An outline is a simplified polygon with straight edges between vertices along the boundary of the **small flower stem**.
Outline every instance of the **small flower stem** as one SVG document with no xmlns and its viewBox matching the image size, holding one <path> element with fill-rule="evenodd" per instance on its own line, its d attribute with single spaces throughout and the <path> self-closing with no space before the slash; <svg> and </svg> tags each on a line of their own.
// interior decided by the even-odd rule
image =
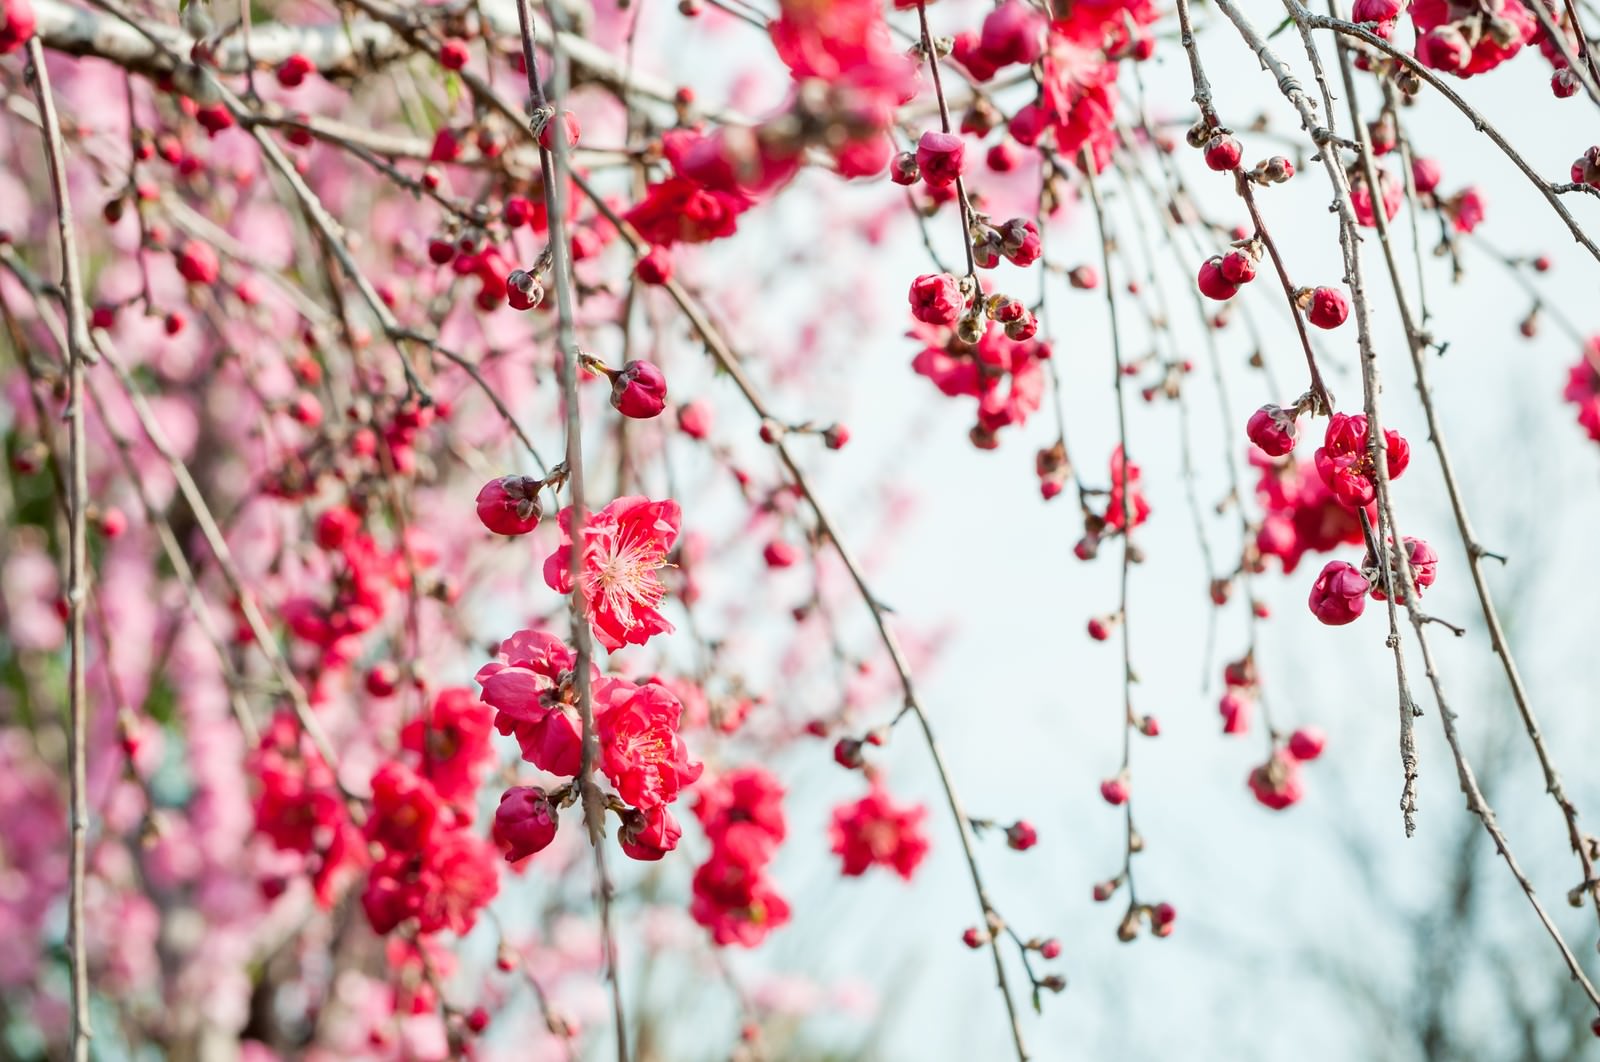
<svg viewBox="0 0 1600 1062">
<path fill-rule="evenodd" d="M 917 0 L 921 46 L 927 57 L 941 124 L 942 131 L 948 134 L 953 131 L 948 104 L 944 92 L 938 58 L 929 29 L 924 0 Z M 968 277 L 973 281 L 973 298 L 981 301 L 981 291 L 978 286 L 972 234 L 972 209 L 967 195 L 963 177 L 957 176 L 954 180 L 963 229 L 963 242 Z"/>
<path fill-rule="evenodd" d="M 1124 363 L 1112 268 L 1113 258 L 1112 249 L 1113 239 L 1095 173 L 1094 161 L 1087 148 L 1080 151 L 1079 162 L 1094 210 L 1101 245 L 1104 287 L 1111 331 L 1122 483 L 1121 500 L 1122 532 L 1122 551 L 1119 590 L 1120 637 L 1122 654 L 1123 719 L 1121 772 L 1126 775 L 1131 771 L 1131 753 L 1135 719 L 1132 702 L 1133 677 L 1128 593 L 1132 560 L 1132 491 L 1131 460 L 1128 443 Z M 1136 840 L 1131 792 L 1125 802 L 1125 843 L 1123 875 L 1128 884 L 1130 897 L 1137 903 L 1132 864 Z"/>
</svg>

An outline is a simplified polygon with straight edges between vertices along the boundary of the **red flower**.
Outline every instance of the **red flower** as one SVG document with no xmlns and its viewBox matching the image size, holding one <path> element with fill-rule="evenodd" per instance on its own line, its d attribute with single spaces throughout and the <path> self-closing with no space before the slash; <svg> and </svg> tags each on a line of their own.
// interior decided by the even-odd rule
<svg viewBox="0 0 1600 1062">
<path fill-rule="evenodd" d="M 1412 0 L 1408 8 L 1418 34 L 1416 53 L 1418 60 L 1428 66 L 1465 77 L 1488 71 L 1513 56 L 1539 33 L 1537 22 L 1525 8 L 1516 3 L 1505 3 L 1464 16 L 1459 13 L 1466 10 L 1446 0 Z"/>
<path fill-rule="evenodd" d="M 1030 65 L 1039 59 L 1043 52 L 1043 43 L 1046 21 L 1040 13 L 1022 0 L 1007 0 L 987 15 L 983 23 L 979 47 L 985 60 L 994 68 L 1010 65 Z"/>
<path fill-rule="evenodd" d="M 675 849 L 681 836 L 681 827 L 665 806 L 657 806 L 646 810 L 630 809 L 623 814 L 623 821 L 618 833 L 619 844 L 627 856 L 640 861 L 658 861 L 668 852 Z"/>
<path fill-rule="evenodd" d="M 917 276 L 910 288 L 909 300 L 914 318 L 927 324 L 938 326 L 954 325 L 959 318 L 964 307 L 964 301 L 957 282 L 953 276 L 943 273 Z"/>
<path fill-rule="evenodd" d="M 675 177 L 648 187 L 645 198 L 623 216 L 650 243 L 666 248 L 678 242 L 701 243 L 730 236 L 736 231 L 737 217 L 752 204 L 747 196 L 709 189 L 694 181 L 681 177 Z"/>
<path fill-rule="evenodd" d="M 693 439 L 703 440 L 708 436 L 711 429 L 713 410 L 709 403 L 696 399 L 678 408 L 677 413 L 678 428 Z"/>
<path fill-rule="evenodd" d="M 634 272 L 640 282 L 649 285 L 663 285 L 672 277 L 674 264 L 670 251 L 666 247 L 653 246 L 636 260 Z"/>
<path fill-rule="evenodd" d="M 782 539 L 775 539 L 765 546 L 763 552 L 763 559 L 769 568 L 778 569 L 792 567 L 799 557 L 798 549 L 790 543 Z"/>
<path fill-rule="evenodd" d="M 1470 186 L 1451 198 L 1447 206 L 1447 211 L 1451 219 L 1453 228 L 1458 232 L 1471 233 L 1485 219 L 1486 205 L 1482 192 L 1476 186 Z"/>
<path fill-rule="evenodd" d="M 1243 249 L 1236 249 L 1223 256 L 1219 264 L 1219 269 L 1226 283 L 1238 286 L 1251 282 L 1255 278 L 1257 270 L 1257 257 Z"/>
<path fill-rule="evenodd" d="M 786 824 L 783 806 L 784 788 L 772 773 L 760 766 L 749 766 L 727 772 L 697 790 L 693 811 L 713 845 L 772 851 L 786 837 Z"/>
<path fill-rule="evenodd" d="M 1358 23 L 1370 22 L 1379 24 L 1375 32 L 1386 38 L 1390 35 L 1401 8 L 1400 0 L 1355 0 L 1351 10 L 1351 18 Z"/>
<path fill-rule="evenodd" d="M 408 766 L 395 761 L 387 761 L 379 766 L 370 780 L 373 792 L 370 815 L 365 825 L 366 838 L 390 852 L 416 852 L 426 844 L 439 818 L 439 798 L 432 785 Z"/>
<path fill-rule="evenodd" d="M 921 136 L 916 153 L 918 166 L 923 180 L 930 186 L 941 187 L 948 185 L 960 178 L 964 170 L 965 154 L 964 140 L 957 134 L 929 130 Z"/>
<path fill-rule="evenodd" d="M 601 769 L 625 802 L 641 811 L 676 801 L 681 789 L 699 779 L 703 765 L 689 761 L 687 748 L 677 732 L 683 709 L 677 698 L 663 686 L 650 683 L 636 687 L 618 680 L 599 680 L 595 697 Z"/>
<path fill-rule="evenodd" d="M 1437 575 L 1438 554 L 1426 541 L 1406 535 L 1402 541 L 1406 550 L 1414 582 L 1420 596 L 1422 591 L 1434 583 Z M 1397 603 L 1405 604 L 1405 592 L 1403 588 L 1403 576 L 1396 569 L 1393 573 Z M 1387 600 L 1381 585 L 1374 585 L 1371 592 L 1373 598 L 1380 601 Z"/>
<path fill-rule="evenodd" d="M 1413 180 L 1418 192 L 1422 194 L 1432 193 L 1442 179 L 1442 172 L 1438 163 L 1432 159 L 1414 155 L 1412 162 L 1412 170 Z"/>
<path fill-rule="evenodd" d="M 1213 136 L 1206 145 L 1204 151 L 1204 158 L 1208 167 L 1215 171 L 1231 171 L 1239 167 L 1242 156 L 1242 147 L 1236 138 L 1227 134 L 1219 134 Z"/>
<path fill-rule="evenodd" d="M 1351 204 L 1359 224 L 1368 228 L 1376 226 L 1372 193 L 1364 175 L 1358 174 L 1351 178 Z M 1383 207 L 1386 220 L 1391 220 L 1397 215 L 1404 198 L 1404 186 L 1386 170 L 1379 169 L 1379 183 Z"/>
<path fill-rule="evenodd" d="M 1214 256 L 1203 262 L 1197 275 L 1197 285 L 1201 293 L 1208 298 L 1219 301 L 1225 301 L 1234 297 L 1238 291 L 1237 285 L 1228 280 L 1221 267 L 1224 259 L 1220 256 Z"/>
<path fill-rule="evenodd" d="M 407 919 L 415 918 L 422 934 L 447 930 L 463 936 L 475 923 L 477 911 L 487 904 L 499 890 L 494 847 L 462 830 L 436 831 L 430 842 L 417 852 L 396 851 L 388 853 L 373 869 L 362 897 L 362 905 L 375 932 L 385 935 Z"/>
<path fill-rule="evenodd" d="M 861 111 L 887 110 L 909 99 L 916 85 L 916 65 L 893 40 L 878 0 L 834 0 L 824 4 L 809 0 L 780 0 L 778 17 L 767 26 L 780 59 L 788 66 L 795 80 L 819 79 Z"/>
<path fill-rule="evenodd" d="M 974 441 L 985 435 L 990 439 L 1003 427 L 1022 424 L 1040 407 L 1046 383 L 1043 362 L 1050 355 L 1046 345 L 1034 341 L 1010 339 L 1001 328 L 989 327 L 974 347 L 951 336 L 942 336 L 940 346 L 928 345 L 912 361 L 913 370 L 930 379 L 946 396 L 975 396 L 979 401 Z"/>
<path fill-rule="evenodd" d="M 755 947 L 773 930 L 788 923 L 791 908 L 766 877 L 763 863 L 743 856 L 737 850 L 717 848 L 709 860 L 698 868 L 692 883 L 693 895 L 690 912 L 695 921 L 711 930 L 713 939 L 719 945 L 738 944 L 745 947 Z"/>
<path fill-rule="evenodd" d="M 175 262 L 178 271 L 186 282 L 197 285 L 209 285 L 216 282 L 220 274 L 220 265 L 216 252 L 209 245 L 198 240 L 191 239 L 185 242 L 176 253 Z"/>
<path fill-rule="evenodd" d="M 1024 820 L 1018 820 L 1005 830 L 1008 846 L 1014 850 L 1025 851 L 1036 845 L 1038 839 L 1036 829 L 1028 822 Z"/>
<path fill-rule="evenodd" d="M 1343 545 L 1361 544 L 1364 540 L 1357 513 L 1341 503 L 1318 475 L 1312 473 L 1312 462 L 1276 462 L 1252 451 L 1249 459 L 1263 471 L 1255 490 L 1266 513 L 1256 539 L 1256 546 L 1263 556 L 1278 556 L 1285 573 L 1292 572 L 1306 552 L 1329 552 Z M 1376 524 L 1375 504 L 1368 506 L 1370 519 Z"/>
<path fill-rule="evenodd" d="M 439 691 L 430 708 L 407 723 L 400 733 L 401 748 L 420 755 L 422 776 L 430 781 L 441 798 L 469 814 L 481 777 L 492 756 L 490 732 L 491 722 L 488 706 L 465 687 L 449 687 Z"/>
<path fill-rule="evenodd" d="M 1355 509 L 1372 503 L 1375 497 L 1376 480 L 1369 450 L 1367 420 L 1364 414 L 1351 415 L 1336 413 L 1330 418 L 1324 443 L 1314 454 L 1314 464 L 1321 478 L 1341 503 Z M 1388 477 L 1392 480 L 1402 474 L 1409 463 L 1409 444 L 1396 432 L 1387 429 L 1384 433 Z"/>
<path fill-rule="evenodd" d="M 300 86 L 306 78 L 315 68 L 309 58 L 299 53 L 293 53 L 279 63 L 274 72 L 277 81 L 283 88 L 294 88 Z"/>
<path fill-rule="evenodd" d="M 666 566 L 666 556 L 680 533 L 681 511 L 673 500 L 654 501 L 638 495 L 617 499 L 585 520 L 583 530 L 585 544 L 580 564 L 585 609 L 594 634 L 607 649 L 614 650 L 626 644 L 644 645 L 652 635 L 671 632 L 674 628 L 656 610 L 667 591 L 655 573 Z M 572 510 L 570 506 L 560 512 L 561 545 L 544 563 L 544 577 L 549 586 L 562 594 L 571 593 L 574 586 L 570 569 Z"/>
<path fill-rule="evenodd" d="M 254 805 L 256 828 L 282 850 L 311 853 L 327 845 L 333 835 L 349 822 L 338 791 L 334 774 L 303 735 L 297 722 L 291 715 L 279 714 L 271 721 L 251 759 L 250 767 L 261 783 Z"/>
<path fill-rule="evenodd" d="M 36 26 L 36 17 L 28 0 L 0 0 L 0 55 L 8 54 L 21 48 L 34 34 Z"/>
<path fill-rule="evenodd" d="M 482 700 L 496 710 L 495 727 L 502 735 L 515 735 L 524 759 L 545 771 L 562 776 L 575 776 L 581 768 L 581 723 L 570 699 L 576 696 L 569 683 L 577 661 L 572 650 L 557 638 L 543 631 L 522 630 L 502 642 L 496 659 L 480 668 L 475 679 L 483 686 Z"/>
<path fill-rule="evenodd" d="M 1569 371 L 1568 382 L 1563 392 L 1564 399 L 1578 407 L 1577 421 L 1587 432 L 1592 439 L 1600 443 L 1600 336 L 1589 340 L 1578 362 Z"/>
<path fill-rule="evenodd" d="M 1364 610 L 1366 597 L 1371 587 L 1367 577 L 1354 566 L 1342 561 L 1331 561 L 1324 568 L 1314 583 L 1309 600 L 1309 607 L 1320 622 L 1329 625 L 1345 625 L 1358 618 Z"/>
<path fill-rule="evenodd" d="M 1237 690 L 1230 690 L 1224 694 L 1219 703 L 1219 711 L 1224 721 L 1223 734 L 1242 734 L 1248 730 L 1253 700 L 1244 692 Z"/>
<path fill-rule="evenodd" d="M 874 865 L 890 866 L 907 881 L 926 855 L 930 844 L 922 827 L 928 811 L 922 805 L 906 806 L 896 805 L 880 784 L 874 783 L 870 792 L 858 802 L 837 807 L 833 813 L 830 832 L 833 852 L 841 857 L 843 874 L 857 877 Z"/>
<path fill-rule="evenodd" d="M 1151 510 L 1140 486 L 1141 470 L 1138 465 L 1124 460 L 1121 444 L 1113 452 L 1111 459 L 1111 488 L 1106 511 L 1103 518 L 1108 526 L 1121 529 L 1124 525 L 1124 492 L 1128 492 L 1127 509 L 1132 518 L 1132 526 L 1137 527 L 1146 521 Z"/>
</svg>

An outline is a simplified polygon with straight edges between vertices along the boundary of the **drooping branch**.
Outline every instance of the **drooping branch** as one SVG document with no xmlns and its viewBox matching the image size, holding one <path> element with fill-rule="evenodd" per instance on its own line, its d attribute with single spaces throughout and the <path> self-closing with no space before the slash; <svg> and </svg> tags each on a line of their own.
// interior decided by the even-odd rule
<svg viewBox="0 0 1600 1062">
<path fill-rule="evenodd" d="M 1592 1003 L 1600 1008 L 1600 996 L 1537 895 L 1535 889 L 1512 852 L 1510 845 L 1465 753 L 1427 635 L 1428 616 L 1420 610 L 1416 585 L 1394 516 L 1385 449 L 1378 415 L 1376 347 L 1372 336 L 1370 308 L 1362 279 L 1357 224 L 1347 177 L 1341 163 L 1328 152 L 1323 154 L 1340 218 L 1341 240 L 1361 356 L 1363 387 L 1380 520 L 1372 551 L 1392 603 L 1400 593 L 1416 638 L 1469 811 L 1477 816 L 1568 968 Z M 1249 19 L 1229 0 L 1216 0 L 1218 6 L 1278 83 L 1280 90 L 1296 108 L 1308 133 L 1317 126 L 1313 106 L 1289 70 Z M 1290 0 L 1283 0 L 1292 18 L 1306 32 L 1317 18 Z M 1397 636 L 1391 635 L 1398 667 L 1403 667 L 1403 656 Z M 1316 53 L 1308 32 L 1305 40 L 1309 51 Z M 1393 550 L 1385 543 L 1385 534 L 1393 538 Z"/>
<path fill-rule="evenodd" d="M 569 79 L 567 57 L 559 39 L 551 51 L 552 73 L 549 99 L 539 78 L 530 0 L 516 0 L 529 96 L 528 130 L 537 139 L 549 237 L 548 251 L 556 298 L 565 434 L 565 459 L 571 503 L 569 569 L 571 630 L 576 660 L 574 682 L 582 728 L 581 761 L 578 784 L 596 871 L 596 892 L 611 1000 L 618 1062 L 629 1062 L 628 1041 L 611 907 L 613 891 L 604 847 L 605 798 L 591 775 L 600 759 L 591 684 L 592 643 L 587 615 L 587 584 L 582 573 L 588 546 L 584 527 L 587 517 L 578 378 L 580 359 L 575 327 L 576 314 L 570 244 L 566 230 L 568 202 L 566 123 L 572 119 L 561 111 Z M 547 0 L 548 18 L 558 17 Z"/>
<path fill-rule="evenodd" d="M 1407 342 L 1415 383 L 1428 427 L 1428 437 L 1437 457 L 1470 574 L 1481 607 L 1493 651 L 1500 660 L 1516 706 L 1545 778 L 1546 789 L 1562 813 L 1570 844 L 1579 861 L 1584 881 L 1576 891 L 1587 894 L 1600 919 L 1600 886 L 1592 853 L 1592 840 L 1579 825 L 1577 806 L 1566 792 L 1509 643 L 1482 567 L 1486 554 L 1474 531 L 1428 380 L 1428 339 L 1409 302 L 1387 218 L 1382 210 L 1373 212 L 1376 229 Z M 1342 77 L 1353 124 L 1363 145 L 1362 160 L 1370 186 L 1377 187 L 1376 167 L 1359 114 L 1350 50 L 1342 41 L 1336 42 Z"/>
<path fill-rule="evenodd" d="M 68 184 L 66 150 L 41 43 L 35 37 L 27 45 L 27 72 L 37 97 L 53 194 L 62 267 L 61 291 L 67 320 L 65 352 L 69 384 L 68 403 L 68 581 L 67 598 L 70 648 L 68 686 L 69 886 L 67 939 L 71 985 L 71 1049 L 74 1062 L 88 1062 L 91 1034 L 90 999 L 85 915 L 86 847 L 88 829 L 87 784 L 87 719 L 85 610 L 88 596 L 87 507 L 88 503 L 87 448 L 84 414 L 85 366 L 93 357 Z"/>
</svg>

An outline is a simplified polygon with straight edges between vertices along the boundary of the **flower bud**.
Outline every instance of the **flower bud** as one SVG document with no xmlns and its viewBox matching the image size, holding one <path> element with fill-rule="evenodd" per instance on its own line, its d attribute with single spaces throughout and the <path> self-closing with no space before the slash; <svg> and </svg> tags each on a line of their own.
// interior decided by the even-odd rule
<svg viewBox="0 0 1600 1062">
<path fill-rule="evenodd" d="M 288 56 L 278 64 L 274 72 L 279 85 L 284 88 L 295 88 L 301 85 L 309 74 L 315 69 L 309 58 L 299 52 Z"/>
<path fill-rule="evenodd" d="M 1205 261 L 1200 268 L 1197 279 L 1200 292 L 1208 298 L 1219 301 L 1226 301 L 1238 293 L 1238 287 L 1227 280 L 1221 269 L 1222 256 L 1214 256 Z"/>
<path fill-rule="evenodd" d="M 1006 829 L 1007 842 L 1009 847 L 1017 851 L 1025 851 L 1036 845 L 1038 839 L 1036 830 L 1027 820 L 1018 820 Z"/>
<path fill-rule="evenodd" d="M 649 285 L 664 285 L 673 275 L 673 262 L 670 250 L 659 246 L 652 246 L 647 253 L 639 257 L 635 264 L 635 275 L 641 283 Z"/>
<path fill-rule="evenodd" d="M 445 69 L 459 71 L 465 67 L 470 57 L 468 46 L 466 42 L 457 38 L 452 38 L 445 41 L 441 46 L 439 52 L 439 62 Z"/>
<path fill-rule="evenodd" d="M 1325 734 L 1317 727 L 1303 727 L 1291 733 L 1287 746 L 1289 754 L 1299 761 L 1304 762 L 1313 760 L 1320 756 L 1324 749 L 1326 742 Z"/>
<path fill-rule="evenodd" d="M 517 269 L 510 273 L 505 279 L 507 302 L 512 308 L 521 311 L 532 310 L 541 303 L 544 295 L 543 285 L 537 276 L 525 270 Z"/>
<path fill-rule="evenodd" d="M 919 180 L 921 175 L 917 162 L 917 156 L 910 151 L 897 154 L 891 163 L 890 170 L 891 180 L 898 185 L 907 186 L 914 184 Z"/>
<path fill-rule="evenodd" d="M 1106 802 L 1114 806 L 1119 806 L 1126 803 L 1130 795 L 1130 789 L 1126 778 L 1120 777 L 1104 780 L 1100 785 L 1100 793 Z"/>
<path fill-rule="evenodd" d="M 923 180 L 930 186 L 941 187 L 955 182 L 963 173 L 965 144 L 961 137 L 955 134 L 932 131 L 922 134 L 915 158 Z"/>
<path fill-rule="evenodd" d="M 913 317 L 921 322 L 938 326 L 954 325 L 961 314 L 964 303 L 958 283 L 949 273 L 919 275 L 910 287 L 909 298 Z"/>
<path fill-rule="evenodd" d="M 1207 166 L 1213 170 L 1223 172 L 1235 170 L 1239 167 L 1242 155 L 1242 148 L 1238 140 L 1229 134 L 1219 133 L 1211 137 L 1204 150 L 1204 156 Z"/>
<path fill-rule="evenodd" d="M 863 744 L 860 740 L 849 737 L 842 737 L 836 742 L 833 753 L 836 763 L 848 769 L 858 769 L 864 765 L 865 761 L 862 751 Z"/>
<path fill-rule="evenodd" d="M 666 405 L 667 382 L 661 370 L 651 362 L 636 360 L 627 363 L 612 377 L 611 404 L 625 416 L 635 419 L 650 419 L 660 414 Z"/>
<path fill-rule="evenodd" d="M 1283 156 L 1279 155 L 1270 157 L 1257 168 L 1265 181 L 1272 183 L 1285 183 L 1294 176 L 1295 170 L 1291 161 Z"/>
<path fill-rule="evenodd" d="M 175 255 L 175 264 L 178 271 L 185 281 L 191 284 L 204 286 L 215 283 L 220 275 L 220 264 L 216 253 L 209 245 L 191 238 L 181 246 Z"/>
<path fill-rule="evenodd" d="M 1226 283 L 1237 286 L 1250 282 L 1255 278 L 1257 267 L 1257 258 L 1245 249 L 1235 249 L 1222 257 L 1218 267 Z"/>
<path fill-rule="evenodd" d="M 1307 310 L 1307 320 L 1315 326 L 1324 329 L 1331 329 L 1340 326 L 1348 317 L 1349 305 L 1343 293 L 1337 288 L 1324 286 L 1315 288 L 1311 293 Z"/>
<path fill-rule="evenodd" d="M 556 147 L 556 137 L 559 133 L 564 136 L 566 147 L 570 149 L 578 143 L 580 132 L 579 123 L 576 115 L 569 111 L 561 111 L 549 119 L 540 130 L 538 140 L 541 147 L 547 151 L 554 151 Z"/>
<path fill-rule="evenodd" d="M 1309 607 L 1319 621 L 1328 625 L 1343 625 L 1352 622 L 1362 614 L 1367 596 L 1371 586 L 1366 576 L 1354 566 L 1342 561 L 1330 561 L 1315 580 L 1309 599 Z"/>
<path fill-rule="evenodd" d="M 527 476 L 510 475 L 486 482 L 476 497 L 476 511 L 481 522 L 491 532 L 506 536 L 518 536 L 532 531 L 538 524 L 542 516 L 542 507 L 538 497 L 542 482 Z"/>
<path fill-rule="evenodd" d="M 1470 62 L 1472 50 L 1461 31 L 1452 24 L 1446 24 L 1428 32 L 1417 40 L 1416 53 L 1421 62 L 1428 67 L 1453 73 L 1460 73 Z"/>
<path fill-rule="evenodd" d="M 551 806 L 544 790 L 534 786 L 516 786 L 505 791 L 495 812 L 491 833 L 493 840 L 503 851 L 508 862 L 517 862 L 544 849 L 554 840 L 558 825 L 556 810 Z"/>
</svg>

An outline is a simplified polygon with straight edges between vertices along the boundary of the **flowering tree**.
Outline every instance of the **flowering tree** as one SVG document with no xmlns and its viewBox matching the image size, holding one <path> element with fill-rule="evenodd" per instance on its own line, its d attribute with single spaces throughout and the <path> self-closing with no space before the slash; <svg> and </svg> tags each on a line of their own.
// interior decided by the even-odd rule
<svg viewBox="0 0 1600 1062">
<path fill-rule="evenodd" d="M 1564 109 L 1600 103 L 1600 73 L 1575 0 L 1356 0 L 1352 8 L 1151 2 L 682 0 L 674 11 L 625 2 L 277 3 L 0 0 L 0 318 L 4 322 L 7 472 L 0 574 L 0 780 L 19 803 L 0 823 L 2 1031 L 40 1056 L 373 1057 L 802 1057 L 821 1048 L 725 959 L 768 947 L 815 897 L 778 872 L 788 852 L 813 851 L 835 877 L 926 878 L 930 851 L 949 845 L 970 896 L 934 954 L 984 951 L 994 1043 L 1028 1059 L 1030 1014 L 1066 988 L 1074 937 L 1172 937 L 1180 896 L 1148 886 L 1141 752 L 1164 734 L 1139 677 L 1168 659 L 1129 604 L 1160 522 L 1190 530 L 1203 570 L 1140 601 L 1203 598 L 1212 618 L 1184 632 L 1201 643 L 1223 734 L 1256 740 L 1239 798 L 1283 813 L 1314 787 L 1326 733 L 1294 697 L 1269 700 L 1268 625 L 1296 623 L 1301 645 L 1377 646 L 1391 657 L 1403 832 L 1418 828 L 1418 715 L 1436 714 L 1465 804 L 1520 889 L 1572 985 L 1563 1006 L 1600 1009 L 1600 993 L 1515 854 L 1460 738 L 1438 642 L 1471 639 L 1489 651 L 1573 857 L 1571 903 L 1600 910 L 1600 843 L 1582 825 L 1490 584 L 1502 557 L 1473 528 L 1496 494 L 1456 463 L 1430 377 L 1475 325 L 1430 313 L 1430 287 L 1453 281 L 1528 293 L 1527 337 L 1553 319 L 1576 352 L 1563 397 L 1600 442 L 1600 348 L 1541 295 L 1551 256 L 1499 253 L 1483 242 L 1486 195 L 1461 176 L 1501 165 L 1523 182 L 1518 222 L 1570 233 L 1576 270 L 1600 263 L 1577 207 L 1600 190 L 1600 146 L 1552 176 L 1479 112 L 1472 94 L 1531 67 Z M 1032 460 L 1051 564 L 1111 568 L 1115 599 L 1052 602 L 1051 639 L 1116 643 L 1118 698 L 1092 709 L 1116 722 L 1121 756 L 1062 787 L 1094 789 L 1118 818 L 1119 850 L 1077 852 L 1105 869 L 1072 881 L 1048 853 L 1068 847 L 992 791 L 975 803 L 937 736 L 964 709 L 1008 726 L 1004 669 L 992 670 L 997 704 L 945 705 L 923 694 L 946 639 L 942 618 L 898 613 L 874 589 L 886 554 L 918 537 L 947 553 L 1001 549 L 982 515 L 1012 485 L 968 482 L 970 527 L 913 523 L 901 499 L 850 505 L 836 483 L 854 454 L 840 390 L 884 349 L 898 350 L 896 400 L 962 425 L 995 469 Z M 734 1042 L 680 1029 L 645 986 L 653 964 L 691 961 L 738 1010 Z M 1034 846 L 1030 871 L 1111 908 L 1097 923 L 1030 924 L 1000 908 L 994 888 Z M 828 752 L 856 782 L 816 831 L 794 825 Z M 1429 594 L 1454 582 L 1482 607 L 1472 629 L 1431 612 Z M 1207 75 L 1248 58 L 1263 117 Z M 1379 371 L 1417 392 L 1416 420 L 1390 426 Z M 1423 154 L 1444 122 L 1482 135 L 1460 159 Z M 1102 382 L 1113 414 L 1081 431 L 1070 396 Z M 926 790 L 888 771 L 891 746 L 932 765 Z M 906 490 L 892 461 L 860 487 L 871 499 Z M 1443 486 L 1444 519 L 1406 494 L 1419 477 Z M 1268 604 L 1278 585 L 1308 604 L 1280 621 Z M 892 306 L 877 299 L 878 261 L 894 264 Z M 1220 440 L 1214 462 L 1195 456 L 1195 424 Z M 1561 383 L 1530 374 L 1530 391 L 1553 404 Z"/>
</svg>

